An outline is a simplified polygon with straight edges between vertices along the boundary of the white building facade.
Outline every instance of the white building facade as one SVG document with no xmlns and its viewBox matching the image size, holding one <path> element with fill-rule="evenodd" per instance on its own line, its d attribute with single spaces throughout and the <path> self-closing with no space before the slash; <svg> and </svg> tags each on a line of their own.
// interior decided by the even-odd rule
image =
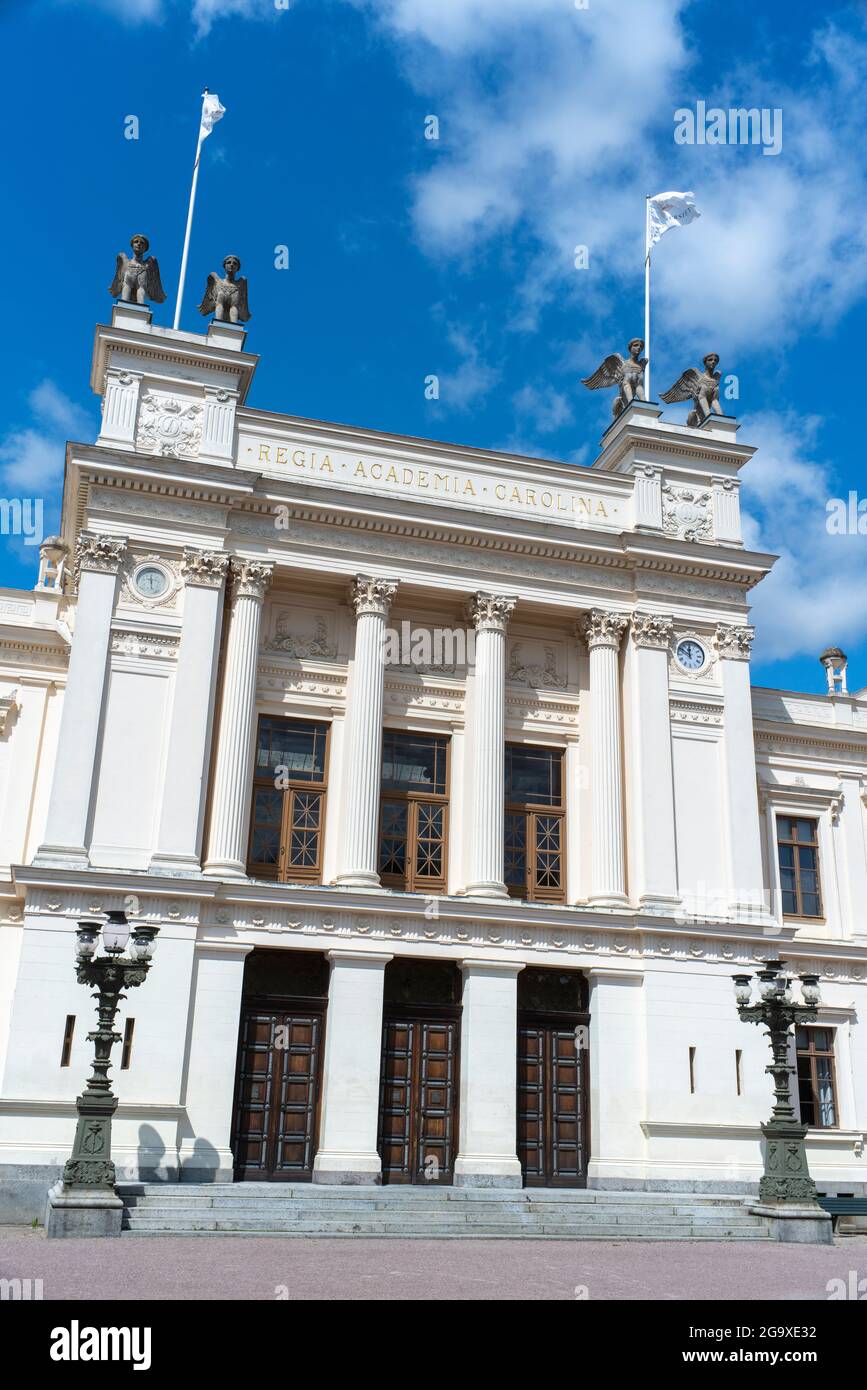
<svg viewBox="0 0 867 1390">
<path fill-rule="evenodd" d="M 798 1095 L 812 1173 L 821 1192 L 867 1191 L 867 843 L 867 694 L 806 695 L 750 688 L 749 594 L 774 561 L 743 546 L 738 508 L 739 470 L 752 455 L 727 417 L 694 429 L 666 422 L 655 404 L 635 403 L 611 426 L 590 469 L 325 424 L 246 407 L 255 364 L 241 327 L 214 322 L 204 336 L 154 327 L 148 309 L 121 304 L 96 334 L 92 384 L 104 403 L 98 440 L 69 446 L 60 541 L 44 546 L 37 589 L 0 593 L 0 1219 L 37 1216 L 72 1146 L 76 1097 L 89 1070 L 92 1000 L 74 978 L 75 924 L 116 907 L 160 927 L 151 975 L 123 1004 L 114 1061 L 114 1156 L 122 1176 L 202 1181 L 254 1179 L 754 1191 L 762 1170 L 760 1125 L 772 1102 L 765 1034 L 738 1021 L 730 976 L 776 956 L 822 978 L 820 1018 L 795 1038 Z"/>
</svg>

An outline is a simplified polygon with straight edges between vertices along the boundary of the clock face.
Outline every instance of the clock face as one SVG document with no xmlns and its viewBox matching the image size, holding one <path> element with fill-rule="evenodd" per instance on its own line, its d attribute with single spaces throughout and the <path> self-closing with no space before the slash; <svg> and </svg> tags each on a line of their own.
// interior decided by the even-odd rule
<svg viewBox="0 0 867 1390">
<path fill-rule="evenodd" d="M 165 593 L 168 587 L 168 580 L 163 570 L 155 566 L 146 566 L 139 570 L 135 577 L 135 587 L 138 593 L 144 597 L 152 599 L 159 597 Z"/>
<path fill-rule="evenodd" d="M 706 657 L 703 647 L 696 641 L 688 639 L 679 643 L 676 650 L 676 657 L 678 662 L 686 671 L 698 671 L 705 665 Z"/>
</svg>

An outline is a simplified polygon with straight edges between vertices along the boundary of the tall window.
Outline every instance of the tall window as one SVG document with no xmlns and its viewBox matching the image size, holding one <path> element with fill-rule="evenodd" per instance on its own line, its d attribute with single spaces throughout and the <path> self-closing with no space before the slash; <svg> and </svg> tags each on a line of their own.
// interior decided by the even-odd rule
<svg viewBox="0 0 867 1390">
<path fill-rule="evenodd" d="M 777 835 L 783 914 L 789 916 L 818 918 L 822 916 L 819 870 L 818 824 L 816 820 L 784 816 L 777 816 Z"/>
<path fill-rule="evenodd" d="M 413 891 L 445 891 L 447 867 L 447 832 L 448 738 L 385 729 L 383 739 L 380 821 L 379 871 L 383 885 Z"/>
<path fill-rule="evenodd" d="M 327 772 L 328 724 L 261 716 L 258 727 L 248 862 L 250 875 L 289 881 L 320 881 Z"/>
<path fill-rule="evenodd" d="M 813 1127 L 834 1128 L 838 1126 L 834 1060 L 834 1030 L 829 1028 L 803 1027 L 796 1029 L 796 1056 L 801 1122 Z"/>
<path fill-rule="evenodd" d="M 564 850 L 565 812 L 563 789 L 563 751 L 558 749 L 507 744 L 505 751 L 505 881 L 510 895 L 531 900 L 565 902 L 565 873 Z"/>
</svg>

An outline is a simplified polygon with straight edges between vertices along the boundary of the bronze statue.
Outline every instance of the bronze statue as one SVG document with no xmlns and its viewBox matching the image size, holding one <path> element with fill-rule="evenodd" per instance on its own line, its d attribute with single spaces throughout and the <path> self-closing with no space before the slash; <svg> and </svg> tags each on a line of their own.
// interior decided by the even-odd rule
<svg viewBox="0 0 867 1390">
<path fill-rule="evenodd" d="M 142 305 L 149 299 L 156 303 L 163 303 L 166 297 L 161 284 L 158 262 L 154 256 L 148 256 L 149 241 L 143 234 L 136 234 L 131 239 L 132 259 L 122 252 L 117 256 L 114 280 L 108 290 L 117 299 Z"/>
<path fill-rule="evenodd" d="M 615 419 L 634 399 L 645 401 L 644 375 L 647 359 L 640 355 L 645 345 L 643 339 L 635 338 L 628 345 L 629 356 L 626 360 L 618 353 L 610 354 L 590 377 L 583 379 L 583 383 L 589 390 L 618 387 L 618 395 L 612 405 L 612 414 Z"/>
<path fill-rule="evenodd" d="M 238 276 L 241 263 L 236 255 L 228 255 L 223 259 L 224 278 L 213 272 L 208 275 L 204 297 L 198 311 L 203 315 L 214 313 L 216 321 L 245 322 L 251 317 L 248 306 L 246 277 Z"/>
<path fill-rule="evenodd" d="M 691 400 L 693 407 L 687 418 L 687 425 L 693 427 L 700 425 L 711 413 L 724 414 L 719 402 L 719 391 L 721 375 L 717 368 L 720 359 L 717 353 L 711 352 L 703 358 L 703 371 L 693 368 L 687 369 L 667 392 L 661 394 L 660 399 L 667 404 L 678 403 Z"/>
</svg>

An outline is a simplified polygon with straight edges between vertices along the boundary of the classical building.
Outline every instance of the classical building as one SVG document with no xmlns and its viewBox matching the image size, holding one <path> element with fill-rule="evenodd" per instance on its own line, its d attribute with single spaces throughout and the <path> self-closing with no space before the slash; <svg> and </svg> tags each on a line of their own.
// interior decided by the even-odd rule
<svg viewBox="0 0 867 1390">
<path fill-rule="evenodd" d="M 0 590 L 0 1201 L 23 1216 L 37 1214 L 72 1145 L 76 1097 L 89 1066 L 92 1002 L 73 973 L 75 923 L 117 907 L 160 927 L 152 973 L 122 1008 L 113 1153 L 124 1176 L 521 1186 L 527 1184 L 752 1192 L 762 1170 L 759 1124 L 770 1112 L 767 1041 L 737 1016 L 731 976 L 776 955 L 823 979 L 819 1020 L 797 1031 L 798 1102 L 820 1191 L 862 1193 L 867 1183 L 867 960 L 865 814 L 867 692 L 845 694 L 842 654 L 829 651 L 827 695 L 750 688 L 749 595 L 774 561 L 743 546 L 738 472 L 752 454 L 726 416 L 693 428 L 665 421 L 656 405 L 636 401 L 608 429 L 590 469 L 290 417 L 246 406 L 256 363 L 239 325 L 213 322 L 203 335 L 154 327 L 148 308 L 120 303 L 96 335 L 91 382 L 104 407 L 97 441 L 69 444 L 60 536 L 45 543 L 35 591 Z"/>
</svg>

